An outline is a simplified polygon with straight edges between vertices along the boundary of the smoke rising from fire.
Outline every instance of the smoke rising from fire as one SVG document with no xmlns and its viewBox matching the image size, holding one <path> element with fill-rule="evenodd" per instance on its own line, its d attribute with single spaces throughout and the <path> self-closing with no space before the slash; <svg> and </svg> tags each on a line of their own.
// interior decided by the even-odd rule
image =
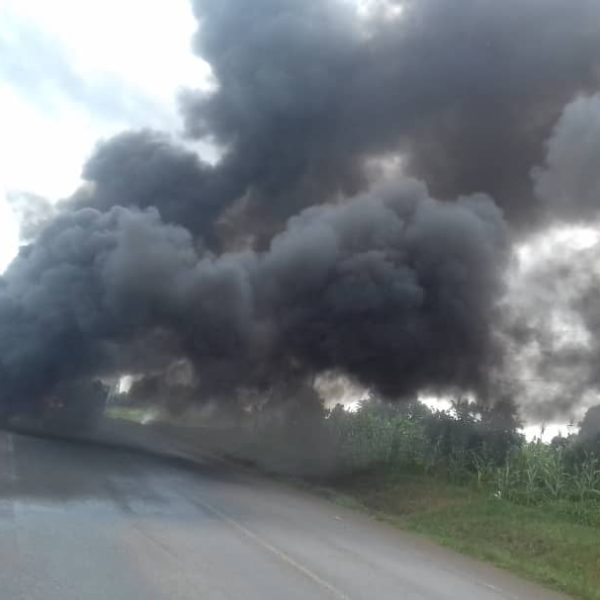
<svg viewBox="0 0 600 600">
<path fill-rule="evenodd" d="M 392 398 L 429 386 L 481 387 L 485 382 L 485 365 L 490 343 L 488 327 L 505 249 L 505 229 L 500 212 L 487 196 L 464 197 L 451 204 L 430 199 L 423 184 L 407 181 L 340 204 L 309 208 L 292 219 L 264 252 L 248 251 L 216 255 L 196 249 L 191 233 L 179 226 L 165 225 L 155 209 L 140 210 L 114 207 L 105 213 L 89 208 L 63 212 L 15 261 L 5 274 L 1 299 L 4 389 L 31 398 L 64 378 L 140 369 L 186 357 L 196 367 L 199 388 L 206 397 L 234 398 L 238 389 L 267 389 L 281 380 L 300 378 L 335 368 Z"/>
<path fill-rule="evenodd" d="M 522 333 L 530 305 L 519 304 L 519 315 L 506 308 L 506 275 L 512 241 L 553 218 L 578 220 L 596 212 L 598 126 L 596 96 L 600 74 L 600 4 L 591 0 L 511 0 L 505 3 L 433 0 L 395 2 L 402 11 L 376 10 L 362 17 L 351 2 L 290 0 L 193 0 L 199 26 L 193 49 L 211 65 L 216 87 L 209 91 L 186 90 L 179 99 L 186 136 L 215 144 L 222 155 L 216 165 L 202 161 L 192 150 L 158 131 L 129 131 L 100 143 L 82 171 L 87 184 L 46 215 L 29 214 L 31 238 L 0 281 L 0 393 L 5 402 L 34 404 L 63 382 L 131 373 L 160 381 L 178 361 L 191 365 L 187 401 L 241 402 L 274 389 L 293 389 L 323 373 L 339 372 L 392 400 L 424 392 L 472 392 L 482 399 L 493 397 L 507 364 L 505 351 Z M 572 306 L 595 325 L 594 284 Z M 391 160 L 398 168 L 382 178 L 372 166 Z"/>
</svg>

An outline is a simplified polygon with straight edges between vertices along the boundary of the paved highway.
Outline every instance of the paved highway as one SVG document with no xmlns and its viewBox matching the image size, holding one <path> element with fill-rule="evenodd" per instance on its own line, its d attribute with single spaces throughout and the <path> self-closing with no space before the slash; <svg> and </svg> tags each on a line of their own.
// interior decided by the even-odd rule
<svg viewBox="0 0 600 600">
<path fill-rule="evenodd" d="M 562 597 L 393 529 L 362 515 L 282 484 L 208 459 L 199 465 L 133 450 L 0 433 L 0 600 L 266 600 L 369 599 L 444 600 L 557 599 Z"/>
</svg>

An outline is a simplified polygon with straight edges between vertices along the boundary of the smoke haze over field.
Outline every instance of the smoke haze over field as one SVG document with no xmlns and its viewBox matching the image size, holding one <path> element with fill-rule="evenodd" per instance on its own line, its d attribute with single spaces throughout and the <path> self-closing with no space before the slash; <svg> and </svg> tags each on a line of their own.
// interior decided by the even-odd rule
<svg viewBox="0 0 600 600">
<path fill-rule="evenodd" d="M 184 383 L 176 383 L 186 401 L 243 403 L 274 390 L 295 390 L 324 373 L 337 373 L 396 401 L 420 393 L 472 393 L 485 402 L 516 388 L 527 412 L 540 415 L 566 414 L 599 384 L 596 373 L 598 313 L 597 242 L 531 269 L 515 264 L 513 249 L 535 244 L 543 228 L 598 218 L 600 192 L 597 166 L 600 146 L 600 37 L 600 4 L 592 0 L 510 0 L 506 2 L 421 0 L 376 3 L 364 14 L 349 0 L 193 0 L 198 26 L 192 49 L 211 65 L 214 86 L 185 90 L 179 99 L 186 140 L 151 129 L 128 131 L 100 142 L 83 169 L 84 186 L 53 208 L 36 196 L 20 196 L 25 245 L 0 282 L 0 393 L 3 400 L 34 405 L 61 383 L 96 377 L 146 376 L 146 389 L 166 389 L 176 364 L 190 367 Z M 558 309 L 549 298 L 560 298 L 564 310 L 586 341 L 557 345 L 555 329 L 536 311 Z M 544 402 L 512 381 L 516 377 L 545 378 L 555 386 Z M 214 164 L 202 160 L 188 142 L 213 143 L 221 158 Z"/>
</svg>

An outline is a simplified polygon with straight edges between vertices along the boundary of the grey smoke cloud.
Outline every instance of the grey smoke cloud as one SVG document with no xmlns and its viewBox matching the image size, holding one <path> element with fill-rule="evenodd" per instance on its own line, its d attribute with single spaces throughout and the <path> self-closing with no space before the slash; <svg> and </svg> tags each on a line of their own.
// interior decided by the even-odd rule
<svg viewBox="0 0 600 600">
<path fill-rule="evenodd" d="M 502 329 L 502 345 L 505 350 L 504 377 L 511 381 L 526 416 L 540 420 L 581 418 L 581 408 L 598 401 L 598 360 L 600 356 L 600 304 L 598 296 L 600 281 L 600 247 L 597 237 L 577 246 L 565 239 L 564 230 L 555 227 L 540 234 L 527 242 L 529 258 L 523 258 L 509 268 L 507 290 L 501 301 Z"/>
<path fill-rule="evenodd" d="M 425 0 L 397 2 L 404 9 L 397 21 L 378 18 L 361 22 L 350 4 L 336 1 L 258 0 L 251 7 L 236 0 L 195 0 L 193 4 L 200 23 L 194 47 L 211 65 L 219 87 L 215 93 L 188 94 L 182 102 L 189 134 L 210 137 L 227 149 L 223 166 L 230 180 L 239 181 L 239 188 L 277 214 L 293 214 L 299 205 L 321 201 L 336 193 L 355 192 L 365 185 L 364 161 L 368 156 L 401 153 L 407 157 L 407 171 L 427 181 L 434 196 L 448 198 L 467 193 L 487 192 L 500 203 L 513 223 L 532 219 L 538 210 L 531 193 L 530 169 L 543 160 L 543 143 L 564 106 L 576 93 L 599 86 L 600 5 L 590 0 L 565 3 L 559 0 L 511 0 L 507 2 Z"/>
<path fill-rule="evenodd" d="M 551 214 L 559 218 L 585 222 L 598 216 L 600 209 L 600 95 L 596 95 L 577 98 L 566 106 L 559 119 L 547 144 L 547 154 L 544 166 L 534 170 L 533 175 L 536 194 L 547 206 Z"/>
<path fill-rule="evenodd" d="M 561 111 L 576 95 L 597 88 L 600 63 L 600 4 L 591 0 L 511 0 L 505 2 L 425 0 L 400 2 L 404 9 L 395 21 L 379 13 L 361 20 L 350 2 L 290 0 L 193 0 L 199 28 L 193 47 L 212 66 L 217 88 L 208 92 L 187 91 L 180 100 L 187 135 L 215 143 L 224 154 L 214 166 L 159 131 L 130 131 L 100 143 L 83 170 L 86 185 L 63 204 L 9 268 L 0 283 L 0 383 L 4 399 L 35 402 L 63 381 L 129 372 L 148 376 L 137 386 L 161 390 L 173 364 L 190 364 L 193 370 L 191 399 L 231 401 L 273 390 L 297 389 L 320 373 L 339 372 L 389 398 L 397 399 L 423 391 L 472 391 L 482 399 L 490 395 L 491 378 L 504 366 L 502 346 L 531 332 L 515 318 L 508 343 L 498 334 L 511 227 L 527 229 L 563 189 L 588 189 L 583 181 L 593 176 L 593 140 L 581 150 L 583 163 L 565 160 L 579 122 L 595 112 L 595 99 L 580 100 Z M 374 174 L 373 161 L 400 155 L 404 171 L 384 185 Z M 586 210 L 592 199 L 583 195 L 572 210 Z"/>
<path fill-rule="evenodd" d="M 543 236 L 533 237 L 529 252 L 538 252 L 537 261 L 514 278 L 503 304 L 503 317 L 508 325 L 504 342 L 510 357 L 508 370 L 521 379 L 519 394 L 528 413 L 538 418 L 573 417 L 575 411 L 598 401 L 598 361 L 600 357 L 600 299 L 598 295 L 600 276 L 598 269 L 600 250 L 597 236 L 600 213 L 600 98 L 598 94 L 577 97 L 565 106 L 545 145 L 546 155 L 542 165 L 531 170 L 535 193 L 545 212 L 545 220 L 551 224 L 545 235 L 545 249 L 541 244 Z M 587 238 L 567 246 L 557 235 L 559 225 L 584 226 Z"/>
<path fill-rule="evenodd" d="M 359 382 L 395 398 L 425 386 L 475 388 L 485 384 L 485 360 L 491 349 L 488 323 L 498 289 L 506 241 L 503 218 L 489 197 L 464 197 L 451 204 L 432 200 L 422 184 L 407 181 L 336 206 L 312 207 L 292 218 L 267 251 L 214 254 L 198 251 L 187 229 L 162 223 L 155 209 L 141 210 L 116 207 L 104 213 L 88 208 L 61 213 L 15 261 L 6 273 L 0 293 L 0 350 L 4 393 L 37 396 L 66 378 L 108 374 L 138 367 L 143 357 L 126 351 L 147 342 L 146 355 L 163 355 L 163 366 L 186 357 L 196 369 L 199 395 L 235 398 L 237 389 L 259 389 L 333 369 L 352 374 Z"/>
<path fill-rule="evenodd" d="M 195 233 L 203 234 L 206 239 L 212 239 L 214 223 L 223 207 L 219 197 L 211 192 L 215 181 L 218 177 L 211 166 L 201 161 L 197 154 L 175 143 L 171 136 L 155 131 L 144 130 L 121 133 L 107 141 L 99 143 L 94 153 L 84 167 L 83 178 L 94 185 L 80 191 L 71 201 L 77 207 L 92 207 L 105 211 L 115 206 L 146 208 L 151 207 L 158 209 L 165 222 L 180 224 Z"/>
<path fill-rule="evenodd" d="M 493 196 L 514 226 L 531 226 L 547 206 L 534 194 L 530 171 L 544 161 L 546 140 L 565 106 L 576 94 L 597 89 L 600 81 L 600 6 L 594 0 L 578 0 L 568 5 L 560 0 L 511 0 L 507 3 L 430 0 L 398 2 L 403 9 L 399 18 L 390 21 L 377 13 L 368 20 L 361 19 L 349 1 L 258 0 L 250 6 L 237 0 L 196 0 L 192 3 L 200 25 L 193 47 L 210 64 L 217 85 L 215 91 L 187 91 L 180 100 L 187 134 L 216 144 L 224 154 L 216 168 L 200 162 L 192 153 L 172 145 L 163 134 L 147 132 L 124 134 L 102 144 L 83 174 L 97 185 L 97 194 L 86 202 L 101 208 L 114 204 L 157 206 L 164 218 L 202 235 L 212 248 L 237 247 L 236 238 L 264 248 L 289 216 L 308 206 L 359 193 L 373 183 L 369 166 L 375 157 L 402 156 L 405 172 L 426 181 L 434 196 L 450 199 L 462 194 L 484 192 Z"/>
</svg>

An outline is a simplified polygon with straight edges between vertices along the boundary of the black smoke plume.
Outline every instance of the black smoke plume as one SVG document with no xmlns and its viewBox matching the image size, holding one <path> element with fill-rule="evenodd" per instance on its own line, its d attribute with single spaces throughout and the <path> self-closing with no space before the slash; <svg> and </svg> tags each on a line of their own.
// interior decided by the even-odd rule
<svg viewBox="0 0 600 600">
<path fill-rule="evenodd" d="M 548 207 L 558 143 L 567 135 L 554 125 L 566 104 L 579 94 L 596 90 L 600 75 L 600 4 L 594 0 L 398 1 L 362 17 L 352 2 L 343 0 L 193 0 L 199 26 L 193 49 L 211 64 L 217 87 L 211 92 L 186 91 L 180 99 L 186 135 L 214 143 L 223 155 L 215 166 L 204 162 L 191 150 L 157 131 L 126 132 L 100 144 L 84 168 L 85 186 L 58 207 L 57 212 L 7 270 L 0 283 L 0 389 L 5 402 L 34 404 L 63 382 L 128 373 L 149 377 L 152 385 L 177 362 L 192 364 L 192 399 L 235 403 L 311 381 L 322 372 L 339 372 L 391 399 L 403 398 L 423 390 L 472 392 L 483 398 L 489 396 L 492 376 L 504 364 L 495 330 L 511 236 L 507 227 L 528 230 Z M 551 134 L 547 163 L 545 142 Z"/>
<path fill-rule="evenodd" d="M 409 181 L 385 187 L 341 204 L 309 208 L 292 219 L 264 252 L 248 251 L 216 255 L 197 249 L 189 232 L 180 226 L 163 224 L 157 211 L 114 207 L 105 213 L 89 208 L 67 211 L 55 218 L 31 246 L 24 249 L 5 274 L 0 299 L 1 353 L 3 360 L 3 393 L 33 399 L 64 379 L 124 372 L 142 372 L 186 357 L 196 368 L 198 390 L 206 398 L 235 399 L 239 390 L 267 389 L 288 379 L 298 380 L 326 370 L 340 370 L 391 398 L 406 395 L 425 387 L 479 388 L 485 384 L 486 358 L 490 351 L 489 329 L 505 246 L 504 222 L 497 207 L 485 196 L 466 197 L 444 204 L 429 198 L 424 185 Z"/>
<path fill-rule="evenodd" d="M 189 134 L 210 137 L 227 150 L 222 166 L 235 193 L 229 200 L 237 200 L 245 192 L 247 201 L 268 206 L 268 211 L 289 216 L 300 206 L 324 199 L 336 193 L 353 193 L 368 183 L 365 167 L 371 157 L 397 153 L 404 155 L 407 171 L 427 182 L 434 196 L 444 198 L 479 192 L 491 193 L 513 222 L 529 219 L 538 211 L 531 193 L 530 169 L 544 158 L 544 142 L 565 104 L 578 93 L 597 88 L 600 81 L 600 4 L 594 0 L 509 0 L 501 3 L 488 0 L 408 0 L 388 3 L 402 9 L 397 18 L 385 18 L 380 12 L 361 22 L 350 1 L 257 0 L 242 6 L 238 0 L 194 0 L 194 5 L 200 24 L 194 47 L 211 65 L 220 88 L 213 94 L 189 94 L 183 101 Z"/>
<path fill-rule="evenodd" d="M 501 3 L 484 0 L 408 0 L 390 3 L 402 9 L 394 19 L 378 12 L 361 19 L 351 1 L 256 0 L 249 5 L 238 0 L 193 0 L 200 27 L 193 43 L 197 53 L 210 63 L 217 85 L 215 92 L 186 92 L 180 100 L 188 135 L 204 138 L 220 147 L 224 154 L 216 169 L 200 161 L 195 154 L 175 146 L 163 134 L 148 132 L 125 133 L 101 145 L 84 170 L 85 178 L 95 183 L 95 191 L 84 203 L 105 210 L 109 205 L 156 206 L 165 220 L 185 226 L 215 248 L 222 249 L 214 228 L 264 247 L 287 218 L 306 206 L 358 193 L 372 185 L 374 160 L 400 156 L 406 174 L 425 180 L 435 198 L 451 199 L 464 194 L 484 192 L 493 196 L 513 224 L 528 225 L 546 206 L 534 196 L 530 170 L 544 161 L 545 143 L 565 105 L 578 94 L 599 89 L 600 80 L 600 5 L 594 0 L 511 0 Z"/>
</svg>

